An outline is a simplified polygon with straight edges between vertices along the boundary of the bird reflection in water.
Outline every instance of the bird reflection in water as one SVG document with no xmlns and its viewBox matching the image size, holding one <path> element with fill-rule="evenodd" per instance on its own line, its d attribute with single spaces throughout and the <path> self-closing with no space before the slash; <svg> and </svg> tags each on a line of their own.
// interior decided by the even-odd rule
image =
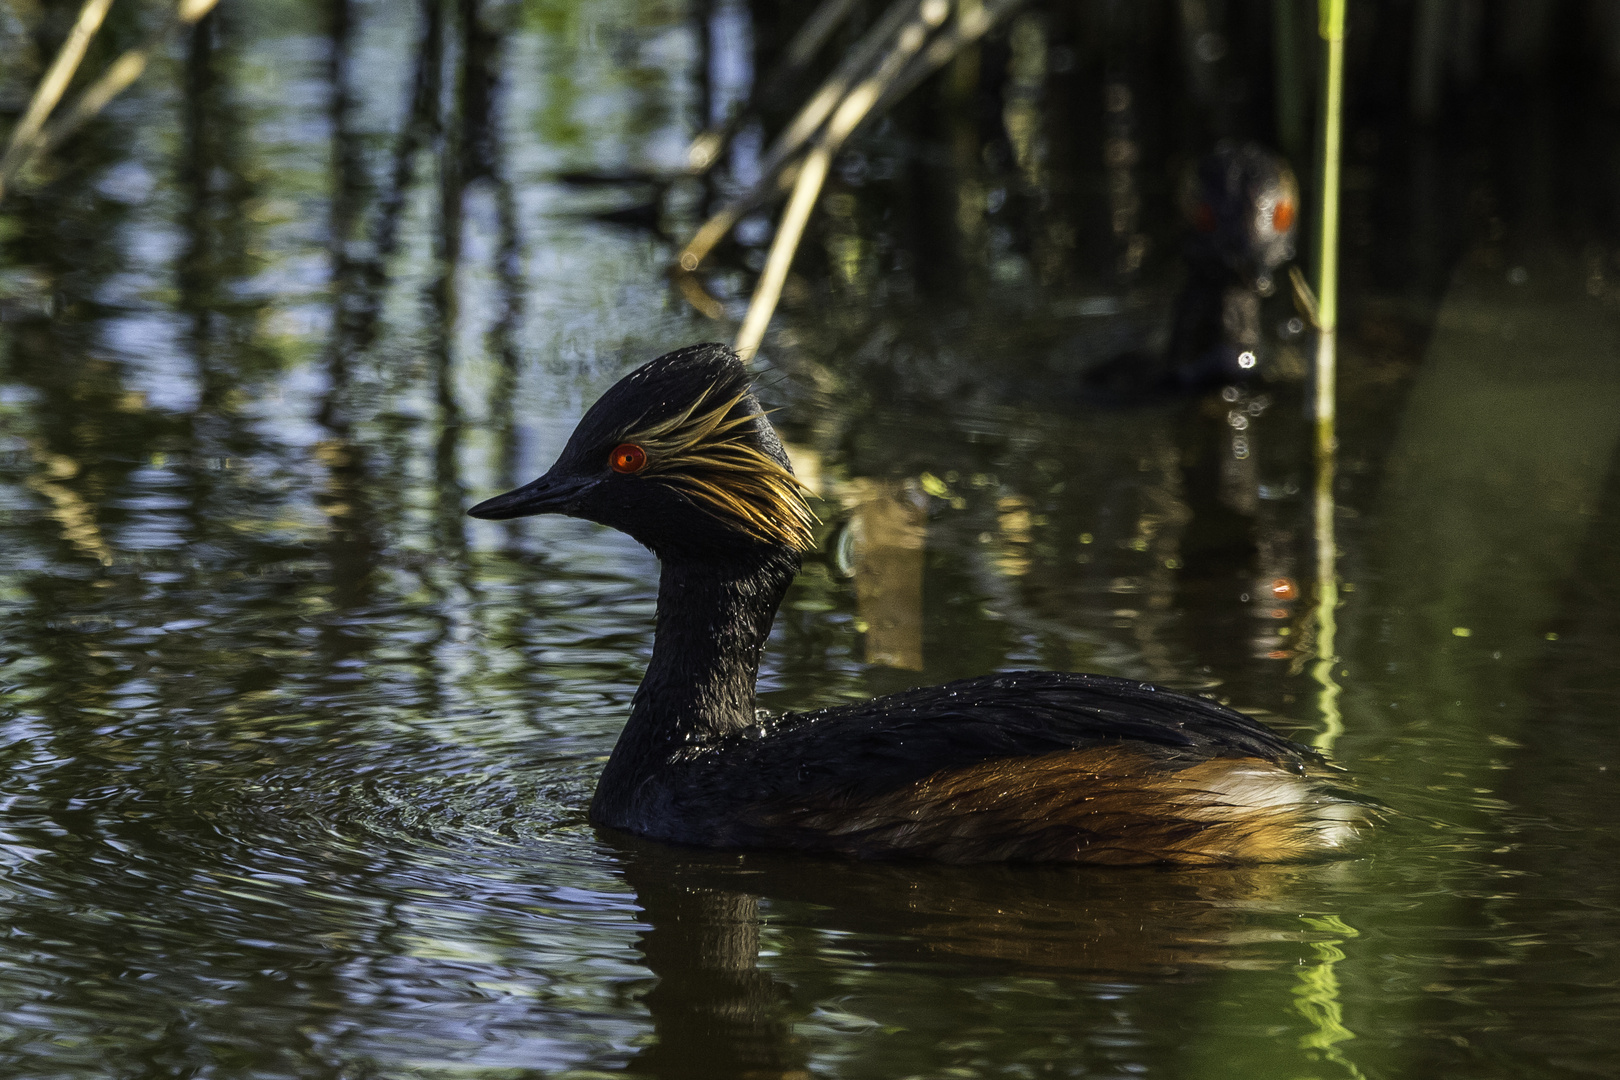
<svg viewBox="0 0 1620 1080">
<path fill-rule="evenodd" d="M 652 1016 L 655 1039 L 628 1064 L 627 1072 L 670 1078 L 808 1078 L 811 1042 L 795 1028 L 820 997 L 813 975 L 794 987 L 759 966 L 763 912 L 790 924 L 799 910 L 812 910 L 816 927 L 838 933 L 844 963 L 852 951 L 862 966 L 929 965 L 993 976 L 1015 975 L 1103 982 L 1196 981 L 1226 970 L 1282 969 L 1317 963 L 1323 933 L 1306 923 L 1286 929 L 1327 879 L 1347 872 L 1344 864 L 1261 866 L 1184 871 L 1003 865 L 963 869 L 924 863 L 860 863 L 769 853 L 736 854 L 667 847 L 603 829 L 643 910 L 640 949 L 658 984 L 642 999 Z M 816 970 L 815 958 L 795 955 L 791 944 L 783 946 L 784 966 L 799 972 Z"/>
<path fill-rule="evenodd" d="M 808 1047 L 792 1030 L 791 988 L 758 968 L 761 924 L 758 895 L 736 889 L 737 856 L 723 857 L 707 868 L 697 856 L 689 866 L 680 853 L 628 840 L 624 842 L 625 876 L 635 890 L 646 922 L 638 945 L 657 983 L 643 999 L 653 1019 L 655 1040 L 636 1055 L 626 1071 L 660 1077 L 720 1080 L 730 1077 L 808 1079 Z"/>
</svg>

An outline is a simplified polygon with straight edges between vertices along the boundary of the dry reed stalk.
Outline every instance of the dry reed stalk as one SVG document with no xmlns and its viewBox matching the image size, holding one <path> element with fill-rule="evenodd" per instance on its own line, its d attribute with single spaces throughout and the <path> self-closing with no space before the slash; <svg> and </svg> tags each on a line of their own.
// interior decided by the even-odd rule
<svg viewBox="0 0 1620 1080">
<path fill-rule="evenodd" d="M 112 99 L 136 81 L 145 70 L 151 56 L 175 27 L 195 24 L 217 6 L 218 0 L 181 0 L 170 16 L 147 36 L 141 45 L 120 55 L 97 80 L 88 87 L 65 113 L 42 130 L 35 129 L 27 145 L 19 151 L 16 161 L 0 172 L 0 195 L 4 192 L 3 184 L 33 161 L 49 153 L 105 108 Z"/>
<path fill-rule="evenodd" d="M 895 38 L 929 0 L 896 0 L 804 105 L 767 152 L 760 164 L 761 178 L 752 188 L 728 202 L 700 227 L 676 259 L 679 268 L 688 272 L 695 270 L 713 248 L 745 214 L 772 198 L 784 186 L 782 174 L 809 140 L 813 138 L 859 78 L 882 56 Z"/>
<path fill-rule="evenodd" d="M 0 159 L 0 195 L 4 194 L 6 183 L 33 157 L 35 143 L 47 119 L 58 103 L 77 70 L 90 43 L 102 24 L 113 0 L 85 0 L 73 27 L 31 99 L 25 113 L 12 132 L 4 155 Z"/>
<path fill-rule="evenodd" d="M 859 0 L 824 0 L 795 33 L 784 50 L 783 62 L 770 74 L 768 87 L 754 97 L 754 102 L 769 97 L 803 71 L 814 58 L 829 37 L 854 9 Z M 691 175 L 703 175 L 711 168 L 750 111 L 746 103 L 722 123 L 711 126 L 694 139 L 687 152 L 688 167 Z"/>
<path fill-rule="evenodd" d="M 924 46 L 933 30 L 945 21 L 951 7 L 947 0 L 925 0 L 916 6 L 915 17 L 905 24 L 876 71 L 842 98 L 799 171 L 793 193 L 778 230 L 734 347 L 746 363 L 756 352 L 779 299 L 789 267 L 834 156 Z"/>
<path fill-rule="evenodd" d="M 724 307 L 706 293 L 691 275 L 713 249 L 743 216 L 781 192 L 798 191 L 802 185 L 819 188 L 826 175 L 804 177 L 804 168 L 810 159 L 795 160 L 793 156 L 821 122 L 816 118 L 842 107 L 842 98 L 829 109 L 823 104 L 830 89 L 847 84 L 847 70 L 868 62 L 885 42 L 875 40 L 880 31 L 896 37 L 909 22 L 893 23 L 890 18 L 897 12 L 921 19 L 925 5 L 942 21 L 945 11 L 928 3 L 892 5 L 881 24 L 875 27 L 799 113 L 762 164 L 762 176 L 755 186 L 723 206 L 702 225 L 679 255 L 673 275 L 684 296 L 704 315 L 718 319 Z M 922 49 L 911 53 L 901 69 L 885 76 L 878 98 L 867 105 L 851 128 L 840 133 L 830 145 L 832 154 L 871 116 L 880 114 L 969 45 L 973 44 L 1027 0 L 994 0 L 960 6 L 956 20 Z M 898 46 L 891 45 L 881 64 L 887 73 Z"/>
<path fill-rule="evenodd" d="M 875 116 L 909 93 L 930 75 L 946 64 L 963 49 L 974 44 L 1027 0 L 988 0 L 981 3 L 963 5 L 956 20 L 947 30 L 935 37 L 923 51 L 912 60 L 886 91 L 873 110 Z"/>
</svg>

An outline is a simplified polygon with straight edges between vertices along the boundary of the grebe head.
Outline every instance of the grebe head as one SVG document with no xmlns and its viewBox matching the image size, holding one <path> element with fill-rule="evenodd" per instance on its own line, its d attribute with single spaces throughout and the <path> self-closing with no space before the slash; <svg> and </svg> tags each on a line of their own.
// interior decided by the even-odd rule
<svg viewBox="0 0 1620 1080">
<path fill-rule="evenodd" d="M 1272 271 L 1294 257 L 1294 235 L 1299 209 L 1298 185 L 1287 161 L 1257 144 L 1224 142 L 1198 163 L 1184 187 L 1184 208 L 1193 231 L 1188 253 L 1191 260 L 1222 264 L 1263 294 L 1270 292 Z"/>
<path fill-rule="evenodd" d="M 730 558 L 750 549 L 801 552 L 810 549 L 813 519 L 781 445 L 752 391 L 749 373 L 733 352 L 722 345 L 704 343 L 664 355 L 622 378 L 586 412 L 553 467 L 536 481 L 472 507 L 470 516 L 498 520 L 553 512 L 581 518 L 622 530 L 664 558 Z"/>
</svg>

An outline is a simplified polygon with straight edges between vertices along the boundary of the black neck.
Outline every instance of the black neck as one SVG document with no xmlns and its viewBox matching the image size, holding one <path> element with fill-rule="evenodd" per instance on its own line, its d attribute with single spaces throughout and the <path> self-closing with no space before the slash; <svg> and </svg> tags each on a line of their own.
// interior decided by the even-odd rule
<svg viewBox="0 0 1620 1080">
<path fill-rule="evenodd" d="M 1240 374 L 1235 367 L 1239 351 L 1257 349 L 1260 344 L 1260 298 L 1250 285 L 1226 265 L 1209 260 L 1189 260 L 1189 274 L 1176 303 L 1169 347 L 1166 354 L 1166 366 L 1175 381 L 1194 388 L 1229 380 Z"/>
<path fill-rule="evenodd" d="M 662 563 L 653 656 L 634 699 L 631 714 L 599 783 L 596 802 L 597 812 L 630 797 L 678 747 L 701 743 L 751 725 L 755 718 L 755 684 L 761 659 L 774 617 L 788 586 L 800 566 L 796 552 L 773 548 L 718 561 L 674 559 Z"/>
</svg>

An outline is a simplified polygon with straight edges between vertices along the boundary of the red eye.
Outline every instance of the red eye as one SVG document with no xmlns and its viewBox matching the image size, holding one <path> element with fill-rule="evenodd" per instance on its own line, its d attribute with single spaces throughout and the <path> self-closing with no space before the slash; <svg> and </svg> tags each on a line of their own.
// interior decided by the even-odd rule
<svg viewBox="0 0 1620 1080">
<path fill-rule="evenodd" d="M 1292 202 L 1284 200 L 1277 203 L 1272 210 L 1271 221 L 1273 230 L 1279 233 L 1287 232 L 1293 226 L 1295 215 L 1295 208 Z"/>
<path fill-rule="evenodd" d="M 647 464 L 646 452 L 638 445 L 627 443 L 618 446 L 612 450 L 609 456 L 609 465 L 614 472 L 625 474 L 634 474 L 642 470 Z"/>
<path fill-rule="evenodd" d="M 1213 208 L 1206 202 L 1201 202 L 1194 209 L 1192 213 L 1192 223 L 1197 231 L 1205 233 L 1214 232 L 1217 222 Z"/>
</svg>

